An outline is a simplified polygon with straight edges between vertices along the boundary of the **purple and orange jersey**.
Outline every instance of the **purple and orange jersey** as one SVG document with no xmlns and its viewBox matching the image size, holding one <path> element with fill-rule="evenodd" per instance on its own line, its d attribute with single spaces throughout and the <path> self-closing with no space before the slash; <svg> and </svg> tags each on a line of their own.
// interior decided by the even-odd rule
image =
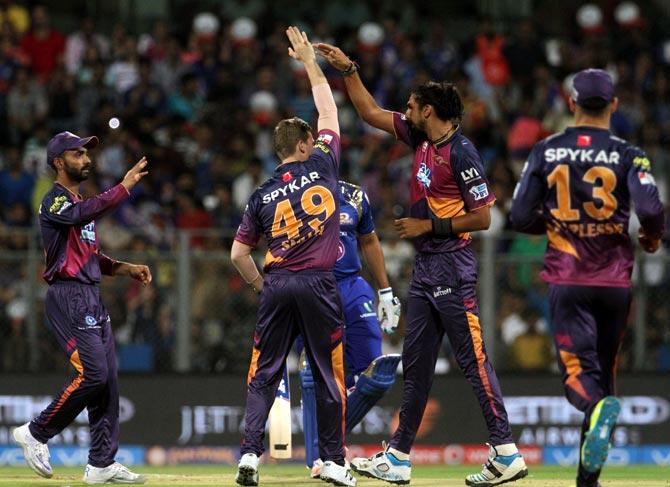
<svg viewBox="0 0 670 487">
<path fill-rule="evenodd" d="M 128 191 L 120 184 L 99 195 L 85 200 L 79 195 L 73 193 L 58 183 L 56 183 L 43 199 L 39 211 L 39 221 L 45 253 L 46 267 L 43 277 L 49 285 L 58 280 L 72 280 L 87 284 L 100 283 L 102 273 L 108 275 L 112 273 L 112 267 L 115 261 L 100 252 L 95 227 L 95 219 L 122 203 L 129 195 Z"/>
<path fill-rule="evenodd" d="M 411 186 L 411 198 L 410 217 L 423 219 L 434 218 L 453 218 L 495 203 L 495 197 L 487 181 L 481 158 L 473 144 L 462 135 L 460 127 L 449 137 L 435 142 L 429 141 L 424 133 L 415 132 L 403 114 L 393 112 L 394 129 L 397 139 L 407 144 L 415 150 Z M 434 238 L 428 234 L 413 239 L 416 251 L 428 253 L 451 252 L 467 246 L 472 239 L 467 232 L 451 238 Z"/>
<path fill-rule="evenodd" d="M 332 270 L 337 259 L 339 239 L 339 195 L 338 170 L 340 155 L 340 138 L 334 131 L 320 130 L 312 153 L 306 161 L 285 163 L 278 166 L 273 175 L 251 195 L 235 239 L 247 245 L 256 246 L 262 234 L 266 238 L 268 249 L 265 260 L 264 270 L 281 269 L 296 271 L 307 269 L 322 270 Z"/>
<path fill-rule="evenodd" d="M 611 134 L 608 130 L 584 126 L 569 128 L 536 144 L 529 157 L 515 192 L 511 215 L 513 226 L 519 231 L 538 234 L 547 232 L 549 242 L 541 275 L 549 283 L 617 287 L 629 287 L 634 258 L 628 227 L 632 200 L 643 230 L 651 237 L 661 237 L 664 231 L 663 206 L 652 174 L 650 160 L 641 149 Z"/>
</svg>

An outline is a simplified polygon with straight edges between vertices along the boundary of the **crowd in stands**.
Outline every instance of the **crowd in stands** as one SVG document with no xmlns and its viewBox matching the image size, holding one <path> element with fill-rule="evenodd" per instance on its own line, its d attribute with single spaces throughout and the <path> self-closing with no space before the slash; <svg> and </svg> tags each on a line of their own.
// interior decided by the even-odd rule
<svg viewBox="0 0 670 487">
<path fill-rule="evenodd" d="M 193 370 L 236 371 L 246 369 L 249 337 L 255 314 L 256 298 L 223 260 L 196 259 L 210 252 L 227 251 L 248 196 L 272 171 L 277 161 L 271 141 L 273 127 L 280 119 L 296 115 L 315 125 L 315 110 L 306 73 L 286 55 L 285 25 L 296 18 L 313 40 L 335 43 L 360 64 L 360 75 L 381 106 L 402 111 L 412 87 L 432 78 L 456 83 L 466 106 L 461 128 L 481 152 L 496 199 L 491 233 L 502 237 L 508 230 L 507 214 L 516 180 L 529 150 L 540 139 L 567 126 L 570 75 L 585 67 L 605 67 L 615 77 L 620 105 L 613 119 L 613 132 L 642 146 L 648 153 L 664 202 L 670 173 L 670 44 L 663 37 L 658 12 L 642 9 L 626 19 L 605 8 L 599 23 L 575 22 L 575 8 L 562 28 L 547 29 L 547 11 L 509 22 L 482 16 L 454 35 L 441 18 L 405 1 L 399 9 L 376 2 L 330 1 L 318 16 L 294 6 L 290 13 L 273 10 L 260 0 L 222 2 L 221 9 L 158 20 L 147 32 L 134 32 L 122 23 L 105 32 L 91 18 L 81 17 L 76 31 L 64 32 L 51 22 L 49 9 L 38 5 L 29 10 L 19 2 L 0 0 L 0 247 L 7 256 L 26 249 L 39 204 L 54 178 L 46 163 L 46 143 L 53 134 L 64 130 L 100 137 L 101 145 L 92 152 L 96 174 L 81 187 L 85 196 L 95 194 L 118 182 L 132 163 L 147 155 L 150 173 L 135 190 L 129 202 L 97 225 L 101 246 L 111 255 L 127 252 L 145 256 L 154 268 L 155 285 L 146 289 L 118 280 L 105 284 L 106 302 L 117 328 L 119 345 L 150 345 L 153 370 L 174 370 L 176 261 L 163 255 L 178 250 L 178 230 L 204 231 L 188 240 L 193 254 L 192 346 Z M 334 89 L 342 132 L 342 178 L 360 184 L 370 197 L 393 284 L 404 297 L 413 253 L 409 244 L 394 237 L 391 222 L 407 211 L 411 155 L 400 143 L 362 123 L 349 103 L 341 76 L 324 63 L 323 68 Z M 545 371 L 553 364 L 551 342 L 547 334 L 547 297 L 537 276 L 538 264 L 512 262 L 497 264 L 497 338 L 504 345 L 499 368 Z M 16 277 L 32 282 L 10 257 L 0 259 L 0 371 L 25 368 L 25 286 Z M 643 282 L 649 294 L 647 368 L 670 370 L 670 333 L 666 263 L 661 257 L 649 262 Z M 541 257 L 546 244 L 544 237 L 513 236 L 501 238 L 497 251 L 503 256 Z M 48 360 L 53 347 L 46 343 L 41 361 L 44 369 L 61 362 Z M 630 353 L 624 353 L 623 368 L 631 366 Z M 390 339 L 388 347 L 399 347 L 400 337 Z"/>
</svg>

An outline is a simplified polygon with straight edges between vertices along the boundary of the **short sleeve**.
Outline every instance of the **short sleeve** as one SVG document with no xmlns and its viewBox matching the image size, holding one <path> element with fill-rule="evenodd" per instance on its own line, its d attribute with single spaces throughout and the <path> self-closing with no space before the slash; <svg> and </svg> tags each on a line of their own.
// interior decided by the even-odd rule
<svg viewBox="0 0 670 487">
<path fill-rule="evenodd" d="M 514 190 L 512 206 L 510 212 L 510 217 L 513 228 L 521 233 L 540 234 L 545 233 L 546 225 L 542 210 L 543 201 L 547 193 L 547 182 L 540 169 L 543 165 L 544 160 L 543 155 L 544 143 L 540 142 L 531 151 L 529 157 L 523 167 L 520 179 Z"/>
<path fill-rule="evenodd" d="M 468 211 L 473 211 L 485 206 L 489 206 L 495 202 L 495 196 L 492 191 L 488 182 L 483 164 L 480 156 L 471 143 L 465 139 L 456 140 L 452 149 L 451 162 L 453 173 L 459 187 L 465 206 Z"/>
<path fill-rule="evenodd" d="M 323 129 L 318 132 L 317 137 L 314 143 L 314 151 L 310 158 L 314 158 L 326 161 L 335 166 L 335 168 L 339 167 L 340 157 L 340 138 L 338 134 L 328 129 Z"/>
<path fill-rule="evenodd" d="M 631 197 L 635 206 L 635 211 L 645 232 L 651 236 L 658 237 L 664 233 L 664 209 L 655 180 L 651 172 L 651 163 L 646 153 L 637 147 L 632 147 L 627 153 L 627 162 L 629 166 L 627 174 L 627 183 Z"/>
<path fill-rule="evenodd" d="M 363 191 L 362 211 L 357 228 L 357 233 L 361 235 L 366 235 L 371 233 L 375 231 L 375 225 L 371 207 L 367 194 Z"/>
<path fill-rule="evenodd" d="M 398 112 L 393 112 L 393 124 L 396 138 L 414 149 L 427 138 L 425 136 L 421 136 L 422 134 L 415 131 L 404 115 Z"/>
<path fill-rule="evenodd" d="M 252 247 L 256 246 L 262 233 L 262 230 L 256 210 L 257 206 L 253 197 L 252 196 L 244 211 L 242 219 L 235 236 L 235 240 Z"/>
</svg>

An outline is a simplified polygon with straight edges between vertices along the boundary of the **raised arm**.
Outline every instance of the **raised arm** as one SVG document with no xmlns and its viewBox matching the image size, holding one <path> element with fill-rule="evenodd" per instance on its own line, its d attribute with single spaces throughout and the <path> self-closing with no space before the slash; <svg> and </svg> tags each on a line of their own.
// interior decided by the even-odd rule
<svg viewBox="0 0 670 487">
<path fill-rule="evenodd" d="M 360 117 L 369 124 L 377 128 L 395 135 L 393 119 L 393 113 L 380 107 L 369 92 L 365 87 L 358 73 L 358 66 L 345 55 L 338 47 L 324 43 L 316 43 L 315 47 L 335 69 L 339 70 L 344 77 L 345 84 L 350 98 Z"/>
<path fill-rule="evenodd" d="M 288 52 L 291 57 L 303 63 L 309 79 L 312 89 L 315 105 L 319 114 L 317 129 L 319 131 L 326 129 L 330 130 L 339 135 L 339 125 L 337 113 L 337 107 L 334 100 L 331 89 L 323 73 L 316 60 L 314 49 L 305 32 L 300 32 L 297 27 L 291 26 L 286 30 L 287 36 L 292 46 L 288 48 Z"/>
</svg>

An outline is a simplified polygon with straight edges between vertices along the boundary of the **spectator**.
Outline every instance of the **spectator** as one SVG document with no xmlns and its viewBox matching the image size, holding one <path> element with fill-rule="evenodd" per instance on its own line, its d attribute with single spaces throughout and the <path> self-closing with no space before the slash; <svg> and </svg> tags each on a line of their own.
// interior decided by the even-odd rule
<svg viewBox="0 0 670 487">
<path fill-rule="evenodd" d="M 65 38 L 60 32 L 51 28 L 49 15 L 47 9 L 43 6 L 35 6 L 32 12 L 32 27 L 30 32 L 26 34 L 21 43 L 22 49 L 25 51 L 29 58 L 32 71 L 37 77 L 40 82 L 46 83 L 50 75 L 62 61 L 65 45 Z"/>
<path fill-rule="evenodd" d="M 169 97 L 168 104 L 170 112 L 181 117 L 190 122 L 195 121 L 198 117 L 203 106 L 204 100 L 198 89 L 197 78 L 195 74 L 191 73 L 186 73 L 180 79 L 178 91 L 174 93 Z"/>
<path fill-rule="evenodd" d="M 79 70 L 88 50 L 92 48 L 99 53 L 102 59 L 108 59 L 110 48 L 109 40 L 103 35 L 96 31 L 95 20 L 90 17 L 85 17 L 80 20 L 80 29 L 67 37 L 64 58 L 65 66 L 69 74 L 74 75 Z"/>
<path fill-rule="evenodd" d="M 20 149 L 16 145 L 6 149 L 5 154 L 6 158 L 5 163 L 5 168 L 0 171 L 0 203 L 3 208 L 11 207 L 18 203 L 22 204 L 29 208 L 31 207 L 32 190 L 35 182 L 34 177 L 23 169 Z"/>
<path fill-rule="evenodd" d="M 14 81 L 13 85 L 8 94 L 8 104 L 7 111 L 10 134 L 10 140 L 15 144 L 23 144 L 30 135 L 33 128 L 36 124 L 44 122 L 48 112 L 48 102 L 44 88 L 31 78 L 28 70 L 24 68 L 19 68 L 15 73 Z"/>
</svg>

